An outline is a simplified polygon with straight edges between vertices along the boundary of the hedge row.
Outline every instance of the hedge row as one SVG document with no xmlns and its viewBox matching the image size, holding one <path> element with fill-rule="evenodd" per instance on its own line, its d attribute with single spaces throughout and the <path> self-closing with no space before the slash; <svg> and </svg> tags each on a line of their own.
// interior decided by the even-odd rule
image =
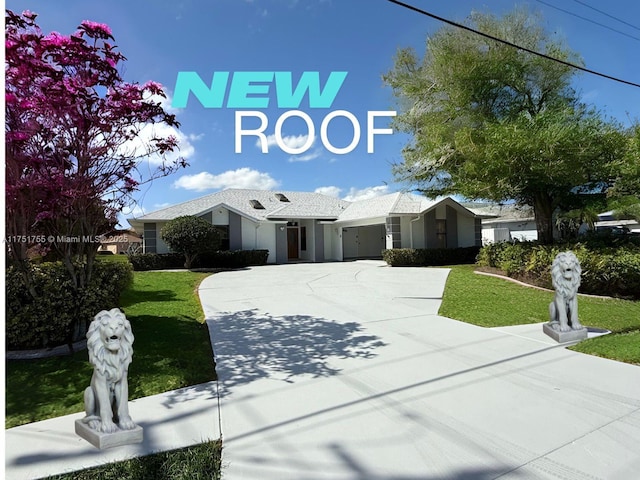
<svg viewBox="0 0 640 480">
<path fill-rule="evenodd" d="M 625 298 L 640 299 L 640 248 L 630 245 L 613 249 L 608 246 L 600 248 L 579 243 L 547 246 L 539 245 L 533 242 L 523 242 L 511 243 L 506 242 L 488 245 L 482 248 L 478 256 L 478 266 L 498 268 L 509 276 L 523 279 L 547 288 L 552 288 L 550 271 L 553 260 L 559 252 L 570 250 L 575 253 L 581 264 L 582 271 L 580 292 L 584 293 Z"/>
<path fill-rule="evenodd" d="M 383 260 L 387 262 L 390 266 L 435 266 L 465 264 L 471 264 L 475 262 L 476 257 L 479 253 L 480 247 L 466 247 L 462 248 L 452 248 L 448 249 L 444 248 L 434 249 L 412 249 L 406 248 L 383 250 Z"/>
<path fill-rule="evenodd" d="M 29 293 L 22 274 L 12 266 L 6 269 L 6 341 L 8 350 L 35 349 L 53 347 L 82 339 L 89 323 L 99 311 L 118 307 L 120 294 L 131 284 L 133 277 L 131 264 L 116 262 L 95 262 L 91 282 L 85 289 L 78 291 L 74 289 L 71 277 L 64 265 L 60 262 L 31 265 L 31 272 L 38 298 L 34 299 Z"/>
<path fill-rule="evenodd" d="M 266 264 L 269 252 L 266 250 L 237 250 L 235 251 L 219 251 L 199 255 L 192 264 L 192 268 L 241 268 L 249 266 L 260 265 Z M 130 255 L 129 259 L 135 271 L 140 271 L 184 268 L 185 260 L 184 255 L 172 253 L 162 254 L 147 253 L 143 254 Z"/>
</svg>

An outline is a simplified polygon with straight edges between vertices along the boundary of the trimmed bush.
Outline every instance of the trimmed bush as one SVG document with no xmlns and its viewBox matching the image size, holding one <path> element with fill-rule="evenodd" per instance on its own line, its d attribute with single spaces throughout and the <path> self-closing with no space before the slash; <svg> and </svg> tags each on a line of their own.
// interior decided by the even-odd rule
<svg viewBox="0 0 640 480">
<path fill-rule="evenodd" d="M 131 284 L 133 277 L 131 264 L 116 262 L 95 262 L 91 282 L 86 288 L 78 291 L 74 290 L 70 275 L 61 262 L 52 262 L 31 266 L 35 289 L 39 296 L 36 300 L 28 293 L 22 274 L 13 267 L 6 269 L 6 341 L 8 350 L 37 349 L 62 345 L 81 339 L 88 325 L 100 310 L 113 308 L 118 306 L 120 294 Z"/>
<path fill-rule="evenodd" d="M 249 266 L 257 266 L 266 264 L 269 253 L 269 250 L 237 250 L 233 251 L 220 251 L 201 254 L 194 262 L 194 266 L 198 268 L 243 268 Z"/>
<path fill-rule="evenodd" d="M 582 270 L 580 293 L 640 299 L 640 249 L 631 243 L 625 243 L 623 247 L 614 248 L 610 245 L 601 245 L 597 242 L 549 245 L 539 245 L 534 242 L 504 242 L 484 246 L 479 254 L 477 263 L 479 266 L 496 268 L 515 278 L 522 279 L 543 287 L 552 288 L 550 270 L 553 260 L 558 253 L 568 250 L 574 251 L 581 264 Z"/>
<path fill-rule="evenodd" d="M 129 260 L 133 267 L 134 271 L 162 270 L 165 269 L 177 269 L 184 268 L 184 254 L 169 253 L 165 254 L 146 253 L 144 254 L 137 254 L 129 255 Z"/>
<path fill-rule="evenodd" d="M 195 268 L 241 268 L 266 264 L 269 252 L 268 250 L 236 250 L 234 251 L 220 251 L 204 253 L 200 254 L 194 261 L 192 267 Z M 129 259 L 135 271 L 155 270 L 184 268 L 184 256 L 181 254 L 170 253 L 164 254 L 156 254 L 150 253 L 146 254 L 129 255 Z"/>
<path fill-rule="evenodd" d="M 390 249 L 382 251 L 383 260 L 391 266 L 441 266 L 446 265 L 469 264 L 474 263 L 481 247 L 462 247 L 464 248 L 418 249 L 410 249 L 406 248 L 396 249 Z"/>
</svg>

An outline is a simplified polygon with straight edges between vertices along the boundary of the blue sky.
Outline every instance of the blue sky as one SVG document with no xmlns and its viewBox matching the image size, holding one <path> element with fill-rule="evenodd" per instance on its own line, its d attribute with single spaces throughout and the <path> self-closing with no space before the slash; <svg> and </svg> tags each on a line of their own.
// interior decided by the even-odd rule
<svg viewBox="0 0 640 480">
<path fill-rule="evenodd" d="M 229 187 L 315 191 L 352 199 L 394 192 L 405 186 L 393 183 L 390 165 L 401 160 L 401 150 L 407 138 L 398 133 L 375 136 L 374 153 L 366 153 L 367 112 L 397 110 L 391 91 L 382 84 L 381 75 L 391 68 L 393 55 L 399 47 L 413 46 L 421 56 L 427 34 L 441 28 L 441 23 L 383 0 L 158 0 L 154 1 L 6 0 L 6 7 L 15 11 L 30 10 L 39 14 L 38 21 L 45 33 L 54 30 L 69 35 L 85 18 L 110 25 L 120 51 L 127 57 L 122 74 L 127 81 L 143 83 L 150 79 L 161 83 L 172 96 L 179 71 L 195 71 L 208 83 L 215 71 L 292 71 L 294 81 L 305 71 L 318 71 L 323 84 L 332 71 L 349 72 L 330 109 L 311 109 L 305 99 L 299 108 L 312 118 L 318 138 L 322 120 L 330 111 L 345 110 L 352 113 L 360 124 L 362 135 L 356 149 L 345 155 L 333 154 L 323 147 L 319 137 L 307 151 L 299 155 L 287 154 L 274 145 L 263 155 L 254 138 L 244 138 L 241 153 L 235 153 L 236 109 L 230 108 L 206 109 L 192 95 L 186 107 L 176 112 L 181 125 L 182 152 L 191 166 L 142 188 L 133 214 L 145 213 Z M 548 30 L 556 33 L 584 58 L 587 67 L 640 84 L 640 2 L 633 0 L 611 0 L 605 3 L 594 0 L 530 0 L 528 8 L 542 12 Z M 640 89 L 587 74 L 579 74 L 574 85 L 585 101 L 625 123 L 640 116 Z M 462 21 L 473 9 L 500 14 L 513 8 L 517 2 L 506 0 L 481 1 L 453 0 L 446 2 L 414 0 L 407 2 L 451 20 Z M 329 124 L 328 139 L 336 147 L 345 147 L 352 141 L 353 129 L 345 118 L 337 118 Z M 274 87 L 270 88 L 270 107 L 262 110 L 269 120 L 266 134 L 273 134 L 278 116 L 291 109 L 277 109 Z M 303 138 L 307 131 L 303 121 L 293 117 L 283 124 L 282 136 Z M 550 4 L 625 32 L 627 37 L 546 5 Z M 581 4 L 586 3 L 638 27 L 626 26 Z M 387 127 L 388 119 L 378 118 L 375 128 Z"/>
</svg>

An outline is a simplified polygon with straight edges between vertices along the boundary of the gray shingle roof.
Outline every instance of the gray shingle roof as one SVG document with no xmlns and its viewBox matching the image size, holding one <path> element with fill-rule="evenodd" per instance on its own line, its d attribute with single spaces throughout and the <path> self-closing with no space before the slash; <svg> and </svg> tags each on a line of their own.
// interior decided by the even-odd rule
<svg viewBox="0 0 640 480">
<path fill-rule="evenodd" d="M 144 222 L 164 221 L 185 215 L 201 215 L 220 206 L 224 206 L 240 214 L 257 221 L 298 218 L 308 218 L 344 221 L 370 219 L 395 215 L 415 215 L 421 213 L 440 202 L 416 195 L 399 192 L 364 200 L 350 202 L 318 193 L 287 191 L 274 191 L 239 189 L 228 189 L 149 213 L 134 219 L 135 223 Z M 256 209 L 251 204 L 252 199 L 259 202 L 265 209 Z M 283 194 L 290 202 L 281 201 L 276 194 Z"/>
<path fill-rule="evenodd" d="M 149 213 L 135 219 L 139 221 L 155 221 L 168 220 L 185 215 L 200 215 L 221 205 L 225 205 L 238 213 L 258 221 L 281 217 L 314 218 L 335 219 L 348 206 L 349 202 L 317 193 L 307 192 L 279 191 L 252 190 L 246 189 L 228 189 Z M 257 200 L 266 208 L 262 209 L 256 209 L 251 206 L 250 200 Z M 276 193 L 283 193 L 290 202 L 283 202 L 276 197 Z"/>
</svg>

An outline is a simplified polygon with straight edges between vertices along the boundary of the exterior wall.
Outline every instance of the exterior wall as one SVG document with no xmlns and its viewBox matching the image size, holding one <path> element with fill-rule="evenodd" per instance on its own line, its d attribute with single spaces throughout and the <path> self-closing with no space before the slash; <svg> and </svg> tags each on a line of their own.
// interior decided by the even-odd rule
<svg viewBox="0 0 640 480">
<path fill-rule="evenodd" d="M 425 213 L 424 218 L 424 232 L 425 244 L 424 248 L 436 248 L 438 245 L 438 241 L 436 233 L 436 210 L 434 209 Z"/>
<path fill-rule="evenodd" d="M 282 264 L 287 263 L 288 258 L 287 241 L 287 237 L 286 224 L 274 224 L 275 232 L 275 257 L 272 262 L 272 252 L 270 251 L 268 259 L 268 263 L 273 263 Z"/>
<path fill-rule="evenodd" d="M 470 216 L 459 214 L 457 217 L 457 222 L 458 244 L 459 247 L 471 247 L 476 245 L 475 224 L 475 218 Z"/>
<path fill-rule="evenodd" d="M 299 230 L 299 256 L 300 260 L 309 261 L 315 261 L 316 252 L 314 238 L 315 240 L 315 229 L 314 220 L 298 220 Z M 302 231 L 302 227 L 305 227 L 306 245 L 303 251 Z"/>
<path fill-rule="evenodd" d="M 424 224 L 425 220 L 423 215 L 418 217 L 406 217 L 408 225 L 408 229 L 409 233 L 407 237 L 410 240 L 409 245 L 405 246 L 403 241 L 403 248 L 425 248 Z M 403 233 L 403 240 L 405 237 Z"/>
<path fill-rule="evenodd" d="M 343 261 L 342 238 L 342 227 L 331 225 L 326 225 L 324 229 L 325 241 L 325 260 Z"/>
<path fill-rule="evenodd" d="M 212 215 L 211 222 L 214 225 L 220 225 L 222 226 L 230 224 L 230 213 L 228 209 L 222 208 L 218 208 L 209 213 Z M 238 214 L 233 214 L 236 215 Z"/>
<path fill-rule="evenodd" d="M 455 248 L 459 247 L 458 232 L 458 213 L 456 209 L 448 205 L 447 205 L 445 210 L 446 216 L 446 226 L 447 230 L 446 235 L 446 244 L 447 248 Z"/>
<path fill-rule="evenodd" d="M 230 250 L 241 250 L 243 247 L 243 218 L 239 215 L 233 212 L 228 212 L 229 236 L 229 246 Z"/>
<path fill-rule="evenodd" d="M 313 242 L 315 250 L 314 259 L 315 262 L 323 262 L 325 259 L 324 251 L 325 253 L 324 242 L 324 234 L 325 226 L 315 221 L 314 224 L 314 229 Z"/>
<path fill-rule="evenodd" d="M 241 217 L 241 226 L 242 244 L 240 248 L 244 250 L 265 249 L 269 250 L 269 255 L 266 263 L 276 263 L 277 254 L 276 239 L 276 224 L 259 224 L 245 218 Z"/>
</svg>

